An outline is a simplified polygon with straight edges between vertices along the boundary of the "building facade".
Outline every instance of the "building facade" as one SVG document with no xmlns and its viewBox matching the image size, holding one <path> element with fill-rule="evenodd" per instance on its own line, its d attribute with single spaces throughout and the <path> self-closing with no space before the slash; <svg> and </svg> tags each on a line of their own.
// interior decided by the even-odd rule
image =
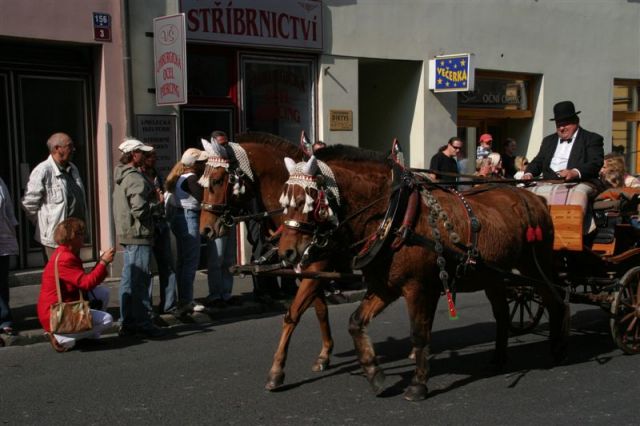
<svg viewBox="0 0 640 426">
<path fill-rule="evenodd" d="M 76 157 L 89 187 L 94 247 L 104 247 L 116 242 L 110 223 L 110 170 L 118 158 L 117 144 L 129 133 L 157 147 L 162 170 L 165 174 L 186 147 L 199 147 L 199 140 L 218 128 L 232 135 L 248 130 L 269 131 L 297 143 L 302 129 L 313 139 L 387 151 L 393 138 L 398 138 L 412 167 L 425 168 L 433 154 L 454 134 L 466 140 L 468 157 L 473 158 L 478 134 L 492 132 L 497 151 L 507 137 L 516 138 L 518 155 L 534 156 L 544 135 L 554 132 L 552 106 L 561 99 L 574 101 L 584 127 L 605 136 L 605 152 L 623 146 L 630 171 L 639 171 L 640 79 L 640 2 L 633 0 L 578 1 L 472 0 L 331 1 L 233 0 L 98 1 L 62 0 L 0 0 L 4 12 L 0 19 L 0 80 L 0 128 L 9 155 L 2 159 L 2 178 L 10 183 L 14 200 L 20 199 L 28 170 L 47 155 L 44 143 L 49 132 L 67 130 L 80 145 Z M 179 105 L 157 106 L 154 76 L 154 18 L 185 13 L 187 64 L 187 103 Z M 429 61 L 438 55 L 471 53 L 476 71 L 474 92 L 436 93 L 429 89 Z M 21 216 L 22 255 L 16 268 L 35 266 L 29 227 Z M 101 40 L 93 15 L 96 11 L 111 16 L 110 41 Z"/>
</svg>

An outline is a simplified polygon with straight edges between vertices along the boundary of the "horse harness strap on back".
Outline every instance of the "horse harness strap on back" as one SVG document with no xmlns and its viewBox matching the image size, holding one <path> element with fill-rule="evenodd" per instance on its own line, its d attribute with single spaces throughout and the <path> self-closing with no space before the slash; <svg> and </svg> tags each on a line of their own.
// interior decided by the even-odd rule
<svg viewBox="0 0 640 426">
<path fill-rule="evenodd" d="M 413 218 L 415 215 L 417 204 L 415 199 L 411 173 L 407 172 L 401 165 L 394 163 L 392 169 L 392 183 L 391 194 L 389 198 L 389 203 L 384 218 L 381 222 L 377 230 L 371 235 L 353 245 L 356 246 L 364 242 L 364 246 L 352 260 L 352 265 L 353 269 L 361 269 L 365 267 L 376 258 L 382 248 L 386 246 L 390 239 L 391 235 L 398 235 L 398 231 L 403 228 L 405 222 L 413 224 Z M 343 222 L 344 223 L 365 211 L 381 199 L 377 199 L 352 215 Z M 391 245 L 392 250 L 398 250 L 392 246 L 397 245 L 395 241 Z M 397 230 L 399 223 L 403 224 Z"/>
</svg>

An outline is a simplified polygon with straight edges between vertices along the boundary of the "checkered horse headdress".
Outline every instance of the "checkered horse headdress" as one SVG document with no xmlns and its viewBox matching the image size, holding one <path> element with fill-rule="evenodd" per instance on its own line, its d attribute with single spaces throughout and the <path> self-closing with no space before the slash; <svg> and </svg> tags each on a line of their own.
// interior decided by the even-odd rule
<svg viewBox="0 0 640 426">
<path fill-rule="evenodd" d="M 318 160 L 312 155 L 308 161 L 297 163 L 291 158 L 285 157 L 284 161 L 290 176 L 286 183 L 286 187 L 279 200 L 280 203 L 287 213 L 287 207 L 295 207 L 295 198 L 292 190 L 293 186 L 299 186 L 305 191 L 305 204 L 303 209 L 303 213 L 314 212 L 315 219 L 318 221 L 329 221 L 336 225 L 338 224 L 338 219 L 330 205 L 326 193 L 328 192 L 331 198 L 335 201 L 336 205 L 340 205 L 339 191 L 333 173 L 327 164 Z M 315 189 L 318 195 L 315 200 L 310 194 L 310 189 Z"/>
<path fill-rule="evenodd" d="M 213 170 L 218 167 L 224 167 L 230 175 L 234 175 L 233 179 L 230 180 L 234 182 L 233 190 L 233 194 L 237 195 L 245 193 L 245 187 L 241 176 L 246 176 L 252 181 L 254 180 L 253 173 L 251 169 L 249 160 L 245 150 L 239 144 L 232 142 L 222 145 L 217 142 L 215 138 L 211 138 L 211 142 L 201 139 L 202 146 L 209 156 L 203 175 L 198 181 L 201 186 L 208 187 L 209 183 L 209 178 Z"/>
</svg>

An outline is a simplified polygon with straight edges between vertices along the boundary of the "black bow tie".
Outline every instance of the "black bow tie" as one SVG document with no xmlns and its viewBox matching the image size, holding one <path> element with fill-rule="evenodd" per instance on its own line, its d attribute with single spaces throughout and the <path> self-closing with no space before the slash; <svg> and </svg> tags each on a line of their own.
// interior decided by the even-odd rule
<svg viewBox="0 0 640 426">
<path fill-rule="evenodd" d="M 567 142 L 565 143 L 570 143 L 572 141 L 571 137 L 570 139 L 560 139 L 561 144 L 562 143 Z"/>
</svg>

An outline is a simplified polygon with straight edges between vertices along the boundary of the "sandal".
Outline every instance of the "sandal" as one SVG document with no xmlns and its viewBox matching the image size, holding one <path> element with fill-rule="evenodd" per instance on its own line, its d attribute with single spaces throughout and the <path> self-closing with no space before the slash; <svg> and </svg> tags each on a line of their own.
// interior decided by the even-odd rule
<svg viewBox="0 0 640 426">
<path fill-rule="evenodd" d="M 46 333 L 53 348 L 56 352 L 61 353 L 68 351 L 68 348 L 67 348 L 63 346 L 58 342 L 53 334 L 54 333 Z"/>
</svg>

